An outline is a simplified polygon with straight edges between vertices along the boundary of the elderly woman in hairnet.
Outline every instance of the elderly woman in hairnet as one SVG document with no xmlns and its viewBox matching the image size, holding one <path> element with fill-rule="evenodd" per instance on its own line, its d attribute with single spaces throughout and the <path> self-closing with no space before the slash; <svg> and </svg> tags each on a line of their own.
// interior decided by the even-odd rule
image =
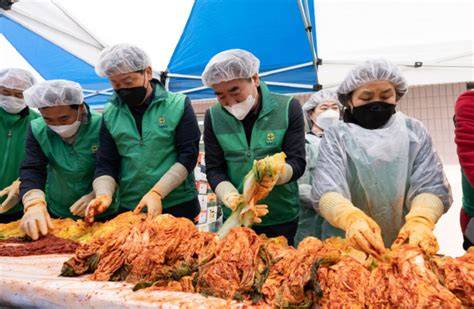
<svg viewBox="0 0 474 309">
<path fill-rule="evenodd" d="M 26 141 L 26 155 L 20 170 L 21 181 L 20 192 L 25 212 L 21 221 L 21 229 L 33 239 L 37 239 L 40 235 L 46 235 L 52 227 L 50 217 L 80 218 L 84 216 L 87 205 L 94 197 L 92 190 L 92 184 L 96 163 L 96 153 L 99 141 L 99 132 L 101 120 L 101 114 L 91 110 L 83 100 L 83 93 L 80 85 L 74 82 L 63 80 L 53 80 L 39 83 L 24 92 L 25 100 L 29 107 L 39 109 L 42 117 L 31 122 Z M 117 207 L 111 207 L 102 219 L 107 219 L 114 215 Z"/>
<path fill-rule="evenodd" d="M 384 251 L 385 246 L 391 246 L 393 250 L 405 243 L 419 247 L 429 254 L 435 254 L 439 248 L 433 232 L 434 226 L 440 217 L 450 206 L 452 202 L 451 190 L 443 171 L 443 166 L 433 146 L 430 135 L 421 122 L 396 111 L 397 103 L 407 91 L 407 83 L 397 67 L 383 59 L 367 61 L 353 68 L 337 90 L 340 101 L 344 106 L 343 122 L 328 129 L 321 144 L 312 190 L 313 203 L 318 212 L 329 222 L 323 226 L 323 237 L 339 234 L 335 227 L 345 231 L 345 236 L 353 246 L 375 256 L 380 256 Z"/>
<path fill-rule="evenodd" d="M 324 219 L 315 211 L 311 202 L 311 185 L 314 181 L 314 172 L 319 151 L 319 147 L 325 130 L 340 121 L 341 107 L 337 97 L 337 93 L 333 90 L 325 89 L 313 94 L 303 106 L 303 110 L 310 130 L 305 134 L 306 158 L 306 168 L 304 174 L 298 181 L 300 202 L 300 206 L 298 227 L 295 238 L 295 246 L 306 237 L 310 236 L 322 238 L 322 226 Z"/>
<path fill-rule="evenodd" d="M 287 157 L 284 170 L 278 174 L 278 180 L 275 187 L 261 203 L 268 205 L 269 213 L 263 217 L 261 222 L 252 227 L 258 234 L 265 233 L 268 237 L 285 236 L 292 245 L 297 228 L 299 204 L 297 180 L 303 174 L 305 167 L 304 122 L 303 114 L 299 102 L 292 97 L 271 92 L 259 77 L 258 73 L 260 61 L 250 52 L 238 48 L 217 53 L 208 63 L 203 74 L 203 83 L 214 90 L 218 102 L 206 112 L 204 123 L 204 135 L 206 170 L 207 178 L 212 188 L 225 206 L 224 215 L 229 217 L 231 210 L 235 209 L 242 198 L 243 180 L 247 172 L 252 169 L 253 161 L 284 151 Z"/>
<path fill-rule="evenodd" d="M 0 162 L 2 162 L 0 169 L 0 223 L 4 223 L 14 221 L 20 219 L 23 213 L 21 205 L 19 202 L 19 189 L 20 185 L 19 176 L 19 172 L 20 164 L 25 155 L 25 139 L 29 123 L 40 115 L 26 106 L 23 96 L 23 91 L 35 84 L 35 79 L 31 73 L 22 69 L 14 68 L 0 69 L 0 134 L 2 137 L 0 139 Z"/>
</svg>

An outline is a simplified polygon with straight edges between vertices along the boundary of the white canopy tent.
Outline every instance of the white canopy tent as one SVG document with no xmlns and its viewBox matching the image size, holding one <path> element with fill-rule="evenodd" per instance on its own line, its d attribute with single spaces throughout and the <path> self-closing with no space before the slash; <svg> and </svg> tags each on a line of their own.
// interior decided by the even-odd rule
<svg viewBox="0 0 474 309">
<path fill-rule="evenodd" d="M 0 67 L 19 67 L 31 71 L 40 81 L 44 79 L 69 79 L 80 83 L 83 88 L 87 101 L 91 104 L 105 101 L 106 96 L 111 95 L 109 83 L 104 79 L 97 76 L 94 71 L 94 65 L 104 45 L 80 23 L 65 9 L 59 3 L 52 1 L 26 1 L 15 2 L 11 8 L 0 9 Z"/>
<path fill-rule="evenodd" d="M 23 0 L 13 4 L 12 9 L 4 12 L 5 15 L 29 29 L 31 29 L 48 40 L 92 65 L 96 62 L 98 55 L 105 45 L 102 43 L 57 1 L 45 1 Z"/>
<path fill-rule="evenodd" d="M 449 83 L 474 80 L 474 2 L 467 0 L 444 0 L 440 1 L 416 0 L 397 0 L 393 1 L 359 0 L 355 1 L 343 0 L 315 0 L 315 14 L 318 49 L 318 57 L 323 59 L 323 65 L 319 67 L 319 81 L 324 88 L 336 86 L 354 64 L 369 58 L 384 57 L 402 66 L 411 85 L 419 85 Z M 135 0 L 132 5 L 124 0 L 118 0 L 113 2 L 85 0 L 79 2 L 72 0 L 57 0 L 102 38 L 107 38 L 107 44 L 130 42 L 141 46 L 150 53 L 155 70 L 160 71 L 165 70 L 192 8 L 193 0 L 169 1 L 159 1 Z M 423 66 L 414 68 L 415 62 L 421 62 Z"/>
<path fill-rule="evenodd" d="M 330 57 L 319 67 L 320 81 L 324 88 L 335 88 L 344 78 L 353 65 L 370 58 L 385 57 L 400 66 L 410 86 L 451 83 L 474 81 L 474 53 L 472 41 L 465 40 L 463 41 L 448 41 L 440 43 L 406 45 L 388 50 L 384 50 L 383 48 L 366 50 L 352 53 L 350 57 L 339 59 Z"/>
<path fill-rule="evenodd" d="M 318 45 L 318 56 L 323 59 L 323 65 L 319 67 L 319 82 L 326 88 L 335 87 L 354 64 L 371 57 L 384 57 L 402 66 L 411 85 L 437 84 L 474 80 L 473 3 L 467 0 L 441 1 L 349 1 L 315 1 L 315 14 Z M 94 65 L 103 46 L 126 42 L 139 45 L 150 54 L 155 71 L 165 71 L 193 6 L 193 0 L 169 1 L 136 0 L 132 3 L 124 0 L 109 1 L 37 0 L 20 0 L 11 10 L 2 12 L 8 17 L 38 34 L 89 64 Z M 0 33 L 0 67 L 17 66 L 31 70 L 41 81 L 42 77 Z M 96 95 L 98 90 L 109 95 L 111 88 L 86 89 L 90 95 Z M 415 62 L 421 62 L 421 67 L 415 67 Z"/>
</svg>

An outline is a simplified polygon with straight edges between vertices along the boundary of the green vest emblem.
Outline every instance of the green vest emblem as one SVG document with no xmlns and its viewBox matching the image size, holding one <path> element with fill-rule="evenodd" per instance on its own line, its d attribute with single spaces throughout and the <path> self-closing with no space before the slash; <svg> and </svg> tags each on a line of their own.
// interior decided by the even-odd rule
<svg viewBox="0 0 474 309">
<path fill-rule="evenodd" d="M 267 133 L 266 141 L 268 145 L 274 145 L 275 139 L 275 134 L 271 131 Z"/>
<path fill-rule="evenodd" d="M 163 129 L 167 127 L 166 120 L 166 118 L 162 116 L 161 117 L 160 116 L 158 120 L 159 126 L 159 127 Z"/>
<path fill-rule="evenodd" d="M 97 152 L 98 148 L 97 144 L 92 144 L 91 148 L 91 152 L 95 154 Z"/>
</svg>

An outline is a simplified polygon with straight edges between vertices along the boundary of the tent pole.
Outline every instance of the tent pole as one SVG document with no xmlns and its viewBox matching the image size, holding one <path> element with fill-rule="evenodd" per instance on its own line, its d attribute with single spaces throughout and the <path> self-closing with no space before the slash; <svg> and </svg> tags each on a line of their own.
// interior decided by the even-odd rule
<svg viewBox="0 0 474 309">
<path fill-rule="evenodd" d="M 304 64 L 294 65 L 292 66 L 279 69 L 277 69 L 270 71 L 262 72 L 258 74 L 260 75 L 258 76 L 263 77 L 279 73 L 285 72 L 302 68 L 310 66 L 313 66 L 313 62 L 311 61 L 312 62 L 302 63 Z"/>
<path fill-rule="evenodd" d="M 178 92 L 185 94 L 198 91 L 203 90 L 209 88 L 205 86 L 199 86 L 201 87 L 196 87 L 194 88 L 181 91 Z"/>
<path fill-rule="evenodd" d="M 265 81 L 266 84 L 272 86 L 278 86 L 291 88 L 308 89 L 314 89 L 312 85 L 302 84 L 291 83 L 279 82 Z"/>
<path fill-rule="evenodd" d="M 168 72 L 167 75 L 169 77 L 183 78 L 192 79 L 196 79 L 201 80 L 202 77 L 197 75 L 189 75 L 185 74 L 173 73 Z"/>
<path fill-rule="evenodd" d="M 303 0 L 298 0 L 298 3 L 300 11 L 308 38 L 308 39 L 310 46 L 312 55 L 315 74 L 316 87 L 317 86 L 319 86 L 318 69 L 319 62 L 314 44 L 313 40 L 312 31 L 311 16 L 309 11 L 308 0 L 305 0 L 305 2 L 303 5 Z"/>
<path fill-rule="evenodd" d="M 312 85 L 303 84 L 289 83 L 279 82 L 265 81 L 266 84 L 272 86 L 278 86 L 291 88 L 304 89 L 313 89 Z M 209 88 L 205 86 L 199 86 L 201 87 L 196 87 L 191 89 L 187 89 L 179 92 L 185 94 L 194 92 L 207 89 Z"/>
<path fill-rule="evenodd" d="M 452 59 L 447 57 L 442 60 L 437 60 L 426 62 L 421 62 L 421 67 L 427 67 L 450 68 L 474 68 L 474 65 L 450 64 L 444 64 L 441 62 L 450 60 Z M 361 63 L 363 61 L 343 60 L 325 60 L 325 64 L 338 65 L 356 65 Z M 398 61 L 394 63 L 398 66 L 412 68 L 415 66 L 415 62 L 405 61 Z M 453 56 L 452 60 L 453 59 L 459 58 L 471 55 L 473 53 L 468 53 L 461 55 L 457 56 Z"/>
</svg>

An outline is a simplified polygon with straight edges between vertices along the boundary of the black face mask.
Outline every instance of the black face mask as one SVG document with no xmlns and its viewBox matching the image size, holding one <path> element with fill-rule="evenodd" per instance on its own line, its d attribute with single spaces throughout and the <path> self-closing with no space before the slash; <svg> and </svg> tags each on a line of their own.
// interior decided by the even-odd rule
<svg viewBox="0 0 474 309">
<path fill-rule="evenodd" d="M 147 90 L 147 88 L 143 86 L 127 88 L 122 88 L 115 90 L 120 99 L 127 104 L 132 107 L 134 107 L 138 106 L 142 104 L 145 98 Z M 145 78 L 144 83 L 145 85 L 146 80 Z"/>
<path fill-rule="evenodd" d="M 396 105 L 380 101 L 376 101 L 357 107 L 353 107 L 352 111 L 348 108 L 345 110 L 344 119 L 345 122 L 349 122 L 357 124 L 364 128 L 369 129 L 377 129 L 381 127 L 386 124 L 391 117 L 396 111 L 395 110 Z"/>
</svg>

